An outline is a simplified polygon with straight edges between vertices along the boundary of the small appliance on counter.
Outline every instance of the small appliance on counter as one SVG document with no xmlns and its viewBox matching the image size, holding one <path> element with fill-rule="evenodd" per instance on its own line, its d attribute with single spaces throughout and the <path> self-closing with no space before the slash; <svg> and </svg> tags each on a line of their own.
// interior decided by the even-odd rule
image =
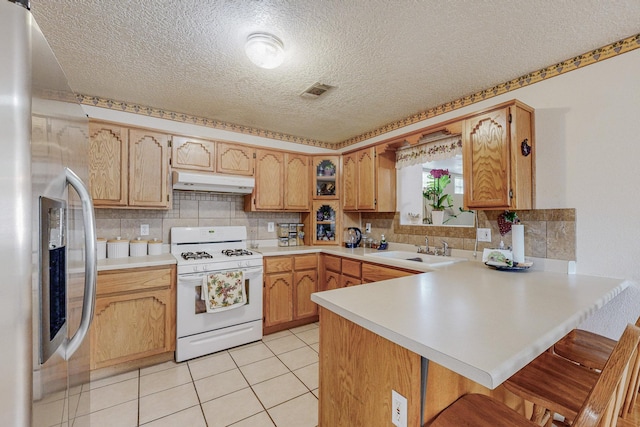
<svg viewBox="0 0 640 427">
<path fill-rule="evenodd" d="M 361 230 L 355 227 L 348 227 L 346 231 L 345 241 L 344 239 L 346 249 L 347 248 L 357 248 L 361 242 L 362 236 Z"/>
</svg>

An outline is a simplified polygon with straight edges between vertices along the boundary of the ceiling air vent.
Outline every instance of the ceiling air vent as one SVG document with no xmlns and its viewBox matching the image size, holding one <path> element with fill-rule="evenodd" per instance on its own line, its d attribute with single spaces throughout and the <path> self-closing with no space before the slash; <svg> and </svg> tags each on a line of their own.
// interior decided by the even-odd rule
<svg viewBox="0 0 640 427">
<path fill-rule="evenodd" d="M 300 94 L 301 97 L 306 98 L 317 98 L 319 97 L 329 90 L 334 87 L 329 85 L 317 82 Z"/>
</svg>

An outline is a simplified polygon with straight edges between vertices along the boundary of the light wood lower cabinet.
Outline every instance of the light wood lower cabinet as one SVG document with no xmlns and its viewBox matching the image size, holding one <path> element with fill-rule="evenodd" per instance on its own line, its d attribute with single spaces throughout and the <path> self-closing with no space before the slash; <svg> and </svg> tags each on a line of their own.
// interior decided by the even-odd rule
<svg viewBox="0 0 640 427">
<path fill-rule="evenodd" d="M 175 350 L 176 319 L 175 312 L 175 279 L 176 275 L 175 266 L 163 266 L 107 271 L 99 272 L 98 278 L 95 316 L 90 330 L 91 350 L 90 363 L 91 369 L 99 369 L 148 357 Z"/>
<path fill-rule="evenodd" d="M 420 271 L 416 271 L 389 267 L 371 263 L 363 263 L 362 268 L 362 283 L 367 283 L 374 282 L 396 278 L 408 276 L 421 273 Z"/>
<path fill-rule="evenodd" d="M 263 331 L 264 335 L 293 327 L 317 321 L 318 317 L 316 304 L 311 301 L 311 293 L 318 291 L 318 263 L 316 254 L 306 254 L 304 255 L 268 257 L 264 257 L 264 320 Z"/>
<path fill-rule="evenodd" d="M 355 260 L 345 257 L 323 254 L 321 258 L 321 290 L 328 290 L 342 287 L 351 286 L 396 278 L 422 273 L 421 271 L 385 266 L 378 264 Z"/>
</svg>

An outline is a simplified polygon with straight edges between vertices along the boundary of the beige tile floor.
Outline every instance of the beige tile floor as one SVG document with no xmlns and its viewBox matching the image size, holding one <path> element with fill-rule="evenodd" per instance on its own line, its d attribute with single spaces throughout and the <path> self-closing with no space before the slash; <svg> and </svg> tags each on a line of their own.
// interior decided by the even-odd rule
<svg viewBox="0 0 640 427">
<path fill-rule="evenodd" d="M 246 427 L 313 427 L 318 425 L 318 324 L 312 324 L 266 336 L 260 341 L 181 363 L 169 362 L 92 382 L 70 394 L 71 426 L 76 427 L 132 427 L 136 426 L 157 427 L 214 427 L 223 426 Z"/>
</svg>

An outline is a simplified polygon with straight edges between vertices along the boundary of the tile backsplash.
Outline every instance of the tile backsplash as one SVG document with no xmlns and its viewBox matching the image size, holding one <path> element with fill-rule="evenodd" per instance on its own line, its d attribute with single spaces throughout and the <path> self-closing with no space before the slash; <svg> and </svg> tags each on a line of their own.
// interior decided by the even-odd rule
<svg viewBox="0 0 640 427">
<path fill-rule="evenodd" d="M 564 260 L 576 260 L 576 214 L 575 209 L 540 209 L 516 211 L 521 222 L 525 227 L 525 255 L 534 257 Z M 475 244 L 475 227 L 445 227 L 414 225 L 400 225 L 399 213 L 361 213 L 361 224 L 371 223 L 373 236 L 378 238 L 381 234 L 385 234 L 386 239 L 392 242 L 424 245 L 425 236 L 429 237 L 430 245 L 441 245 L 443 240 L 448 242 L 451 248 L 469 250 L 474 250 Z M 511 233 L 501 236 L 498 228 L 497 217 L 504 211 L 478 211 L 478 223 L 480 228 L 491 228 L 492 242 L 478 242 L 478 250 L 497 247 L 502 239 L 506 248 L 511 245 Z"/>
<path fill-rule="evenodd" d="M 300 222 L 300 213 L 244 212 L 244 198 L 240 195 L 218 194 L 202 192 L 180 191 L 175 190 L 173 194 L 173 209 L 165 210 L 135 209 L 96 209 L 96 225 L 98 237 L 103 237 L 109 239 L 119 236 L 123 238 L 130 239 L 140 236 L 140 225 L 149 224 L 149 235 L 142 238 L 147 239 L 159 238 L 165 243 L 170 243 L 170 231 L 171 227 L 204 226 L 220 226 L 239 225 L 246 226 L 250 237 L 258 240 L 277 239 L 276 232 L 267 232 L 267 222 Z"/>
<path fill-rule="evenodd" d="M 244 196 L 201 192 L 173 191 L 173 208 L 169 210 L 126 209 L 96 209 L 97 236 L 109 239 L 119 236 L 130 239 L 140 236 L 140 225 L 149 224 L 149 234 L 145 239 L 159 238 L 165 243 L 170 243 L 170 231 L 171 227 L 246 225 L 250 237 L 259 240 L 277 240 L 276 232 L 267 232 L 267 222 L 281 223 L 300 222 L 300 213 L 244 212 Z M 518 216 L 525 227 L 525 256 L 576 261 L 576 209 L 541 209 L 537 210 L 518 211 Z M 372 234 L 376 239 L 382 234 L 391 242 L 424 245 L 424 237 L 428 235 L 430 245 L 440 245 L 446 240 L 451 248 L 473 250 L 475 245 L 475 227 L 441 227 L 414 225 L 400 225 L 399 213 L 365 213 L 357 214 L 344 214 L 344 227 L 372 224 Z M 490 247 L 497 247 L 501 239 L 507 247 L 511 244 L 511 233 L 500 236 L 496 218 L 503 211 L 478 211 L 478 227 L 491 229 L 492 242 L 478 242 L 478 251 Z"/>
</svg>

